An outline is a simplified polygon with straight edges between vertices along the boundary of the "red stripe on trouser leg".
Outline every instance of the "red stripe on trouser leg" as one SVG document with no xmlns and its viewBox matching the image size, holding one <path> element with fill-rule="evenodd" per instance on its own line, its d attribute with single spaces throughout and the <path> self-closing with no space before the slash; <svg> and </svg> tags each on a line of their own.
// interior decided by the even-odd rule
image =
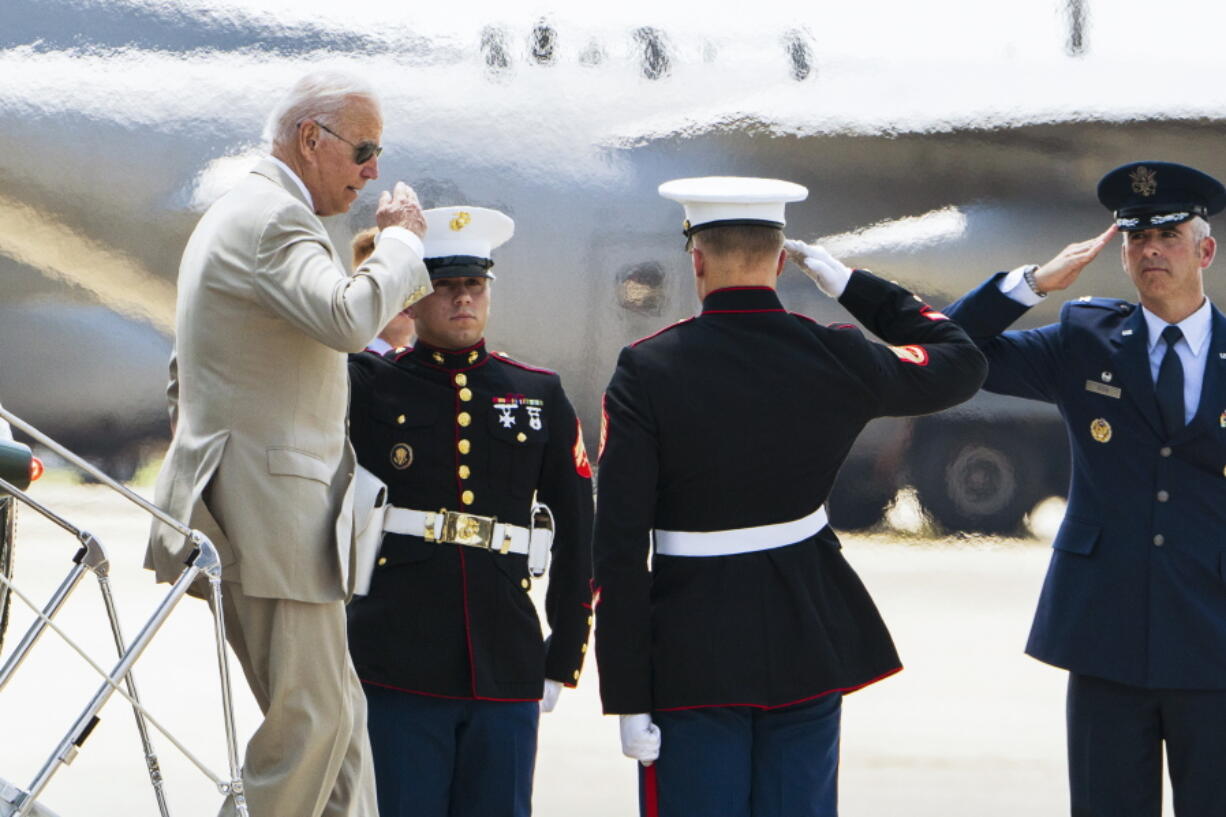
<svg viewBox="0 0 1226 817">
<path fill-rule="evenodd" d="M 643 817 L 659 817 L 658 796 L 656 768 L 654 764 L 643 769 L 644 779 L 644 802 Z"/>
</svg>

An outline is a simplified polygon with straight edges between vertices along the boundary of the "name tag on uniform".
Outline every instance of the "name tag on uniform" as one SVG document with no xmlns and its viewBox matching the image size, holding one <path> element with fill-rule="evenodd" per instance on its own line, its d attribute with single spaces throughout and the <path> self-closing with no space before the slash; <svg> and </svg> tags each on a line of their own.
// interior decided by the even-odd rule
<svg viewBox="0 0 1226 817">
<path fill-rule="evenodd" d="M 1122 394 L 1121 388 L 1091 380 L 1087 380 L 1085 386 L 1086 390 L 1095 393 L 1112 398 L 1119 399 Z"/>
</svg>

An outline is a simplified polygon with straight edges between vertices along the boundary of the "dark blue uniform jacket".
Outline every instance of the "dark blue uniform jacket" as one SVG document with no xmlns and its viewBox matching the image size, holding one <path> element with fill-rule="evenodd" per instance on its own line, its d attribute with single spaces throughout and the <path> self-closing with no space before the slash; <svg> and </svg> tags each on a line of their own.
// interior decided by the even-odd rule
<svg viewBox="0 0 1226 817">
<path fill-rule="evenodd" d="M 368 595 L 349 604 L 349 645 L 359 677 L 366 683 L 433 696 L 495 700 L 540 699 L 545 677 L 573 686 L 578 682 L 591 624 L 591 557 L 592 493 L 590 468 L 576 415 L 555 373 L 523 365 L 499 354 L 487 354 L 483 341 L 471 349 L 448 353 L 420 344 L 392 360 L 365 353 L 351 356 L 351 436 L 359 462 L 388 484 L 390 504 L 421 511 L 459 510 L 527 528 L 533 496 L 551 507 L 557 524 L 544 608 L 552 636 L 545 642 L 529 590 L 532 584 L 525 555 L 425 541 L 421 536 L 386 534 Z"/>
<path fill-rule="evenodd" d="M 1086 298 L 1063 305 L 1059 323 L 1024 331 L 1004 331 L 1026 308 L 998 291 L 999 274 L 945 310 L 975 339 L 990 361 L 989 391 L 1055 403 L 1064 418 L 1072 452 L 1072 478 L 1066 515 L 1057 537 L 1026 651 L 1039 660 L 1083 674 L 1148 688 L 1226 689 L 1226 319 L 1215 307 L 1201 400 L 1193 421 L 1169 439 L 1162 428 L 1148 356 L 1148 331 L 1140 306 L 1114 299 Z"/>
<path fill-rule="evenodd" d="M 601 597 L 597 618 L 597 649 L 604 711 L 623 713 L 718 705 L 784 706 L 835 691 L 856 689 L 901 668 L 892 641 L 869 595 L 840 552 L 840 542 L 829 527 L 792 545 L 742 554 L 704 557 L 654 556 L 647 570 L 652 529 L 703 532 L 755 527 L 801 519 L 821 506 L 857 434 L 874 416 L 931 413 L 973 396 L 987 371 L 983 358 L 960 328 L 898 286 L 857 270 L 839 301 L 869 329 L 895 347 L 872 342 L 851 325 L 828 327 L 785 311 L 773 289 L 727 288 L 707 295 L 701 314 L 623 350 L 605 396 L 606 438 L 601 459 L 594 564 Z"/>
</svg>

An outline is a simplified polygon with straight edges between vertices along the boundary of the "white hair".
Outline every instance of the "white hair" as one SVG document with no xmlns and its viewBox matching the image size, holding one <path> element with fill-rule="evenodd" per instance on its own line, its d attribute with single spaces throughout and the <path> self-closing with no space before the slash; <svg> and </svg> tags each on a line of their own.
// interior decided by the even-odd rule
<svg viewBox="0 0 1226 817">
<path fill-rule="evenodd" d="M 334 127 L 348 102 L 356 97 L 366 99 L 378 106 L 378 101 L 373 89 L 366 81 L 354 75 L 338 71 L 317 71 L 302 77 L 274 108 L 265 126 L 264 138 L 274 153 L 286 152 L 293 146 L 300 123 L 306 119 L 319 118 Z"/>
<path fill-rule="evenodd" d="M 1189 222 L 1192 236 L 1197 243 L 1210 236 L 1211 232 L 1211 226 L 1206 219 L 1200 216 L 1194 216 Z"/>
</svg>

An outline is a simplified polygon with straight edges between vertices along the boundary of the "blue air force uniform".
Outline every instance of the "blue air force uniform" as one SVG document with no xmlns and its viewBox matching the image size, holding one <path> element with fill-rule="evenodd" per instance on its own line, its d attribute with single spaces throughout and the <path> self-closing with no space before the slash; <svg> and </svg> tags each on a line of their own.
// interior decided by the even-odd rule
<svg viewBox="0 0 1226 817">
<path fill-rule="evenodd" d="M 354 664 L 366 692 L 380 813 L 384 817 L 523 817 L 530 814 L 539 703 L 545 678 L 573 687 L 579 680 L 592 620 L 590 539 L 592 520 L 591 472 L 578 420 L 557 374 L 488 351 L 483 340 L 467 350 L 437 350 L 423 343 L 383 358 L 366 353 L 351 357 L 351 435 L 359 463 L 388 485 L 386 531 L 367 594 L 350 603 L 348 636 Z M 431 225 L 425 253 L 433 277 L 486 275 L 488 248 L 466 254 L 439 248 L 451 224 L 481 226 L 481 208 L 438 208 L 449 212 L 441 225 Z M 550 507 L 555 529 L 544 612 L 552 634 L 545 640 L 529 591 L 534 580 L 522 544 L 535 500 Z M 426 211 L 428 223 L 438 218 L 437 211 Z"/>
<path fill-rule="evenodd" d="M 1072 477 L 1065 519 L 1059 529 L 1025 652 L 1070 672 L 1069 739 L 1073 814 L 1085 817 L 1157 817 L 1161 807 L 1161 743 L 1166 741 L 1179 817 L 1226 815 L 1226 567 L 1226 317 L 1208 302 L 1181 324 L 1183 338 L 1171 348 L 1187 378 L 1175 393 L 1199 396 L 1179 406 L 1177 422 L 1170 428 L 1163 417 L 1161 370 L 1168 346 L 1160 334 L 1165 323 L 1136 303 L 1087 296 L 1063 305 L 1058 323 L 1027 331 L 1003 331 L 1027 310 L 1024 283 L 1007 282 L 1001 272 L 944 311 L 974 338 L 991 363 L 986 390 L 1057 404 L 1065 422 L 1072 452 Z M 1105 176 L 1099 193 L 1125 231 L 1161 228 L 1221 210 L 1222 186 L 1190 168 L 1147 161 L 1125 166 Z"/>
<path fill-rule="evenodd" d="M 983 358 L 960 328 L 901 287 L 856 270 L 839 301 L 871 331 L 893 346 L 874 343 L 852 325 L 824 326 L 785 310 L 773 288 L 735 287 L 708 293 L 699 314 L 623 349 L 605 395 L 594 551 L 598 592 L 597 647 L 604 712 L 649 713 L 662 732 L 659 760 L 641 774 L 641 810 L 664 817 L 744 815 L 831 815 L 838 754 L 839 696 L 897 672 L 901 662 L 871 597 L 840 552 L 840 542 L 822 516 L 822 505 L 857 434 L 873 417 L 936 412 L 973 396 L 986 372 Z M 773 222 L 753 213 L 749 217 L 780 228 L 783 210 Z M 691 231 L 703 224 L 687 203 Z M 747 221 L 739 210 L 721 220 Z"/>
</svg>

